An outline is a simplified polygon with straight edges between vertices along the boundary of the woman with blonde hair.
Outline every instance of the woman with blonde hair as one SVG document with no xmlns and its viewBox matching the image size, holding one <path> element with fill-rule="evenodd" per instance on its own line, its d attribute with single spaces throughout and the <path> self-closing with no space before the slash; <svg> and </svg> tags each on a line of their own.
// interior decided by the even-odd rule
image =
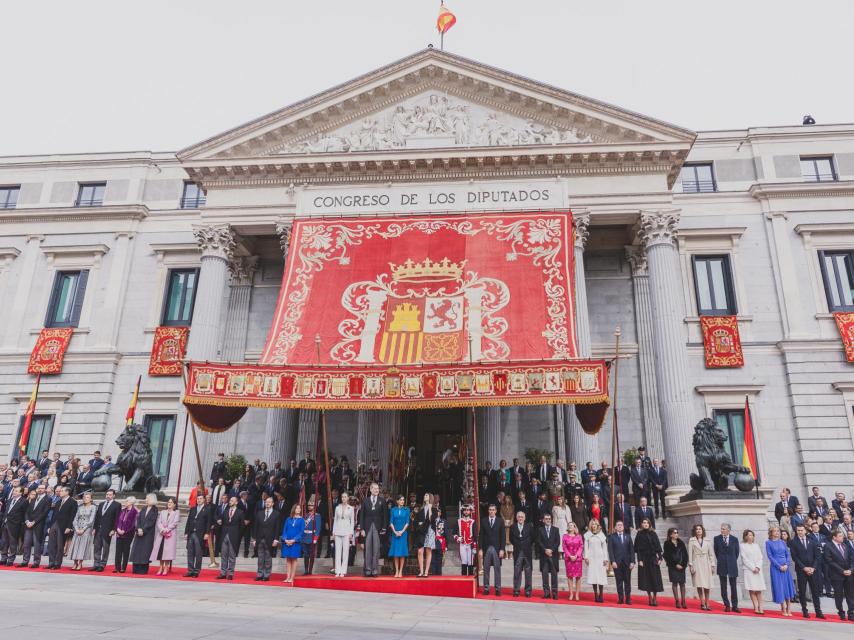
<svg viewBox="0 0 854 640">
<path fill-rule="evenodd" d="M 563 554 L 568 584 L 569 600 L 580 601 L 580 585 L 582 574 L 583 565 L 584 539 L 580 534 L 575 523 L 570 519 L 566 526 L 566 531 L 561 538 L 561 547 Z"/>
<path fill-rule="evenodd" d="M 593 586 L 595 602 L 604 602 L 603 590 L 607 583 L 608 552 L 607 545 L 607 539 L 598 520 L 594 519 L 589 521 L 587 531 L 584 535 L 584 548 L 583 555 L 584 563 L 587 569 L 587 584 Z"/>
<path fill-rule="evenodd" d="M 774 602 L 781 605 L 781 612 L 784 617 L 791 617 L 790 606 L 795 594 L 793 579 L 792 562 L 790 551 L 787 544 L 781 537 L 781 527 L 772 524 L 768 531 L 768 539 L 765 544 L 766 552 L 769 561 L 772 592 Z"/>
<path fill-rule="evenodd" d="M 437 517 L 433 504 L 433 495 L 425 492 L 422 505 L 415 516 L 415 540 L 419 570 L 417 577 L 428 577 L 432 559 L 432 550 L 435 545 L 436 538 L 435 523 Z"/>
<path fill-rule="evenodd" d="M 693 586 L 697 589 L 701 610 L 710 611 L 709 595 L 712 584 L 712 577 L 715 572 L 715 557 L 712 544 L 706 538 L 705 528 L 700 524 L 695 524 L 692 530 L 692 536 L 688 543 L 688 568 L 691 574 Z"/>
<path fill-rule="evenodd" d="M 83 494 L 82 504 L 78 509 L 73 524 L 73 536 L 70 551 L 70 558 L 74 563 L 72 571 L 80 571 L 84 561 L 92 558 L 94 533 L 93 528 L 96 512 L 96 508 L 93 504 L 91 491 Z"/>
<path fill-rule="evenodd" d="M 131 496 L 125 499 L 122 510 L 120 511 L 116 521 L 116 540 L 115 567 L 112 573 L 124 573 L 129 560 L 131 546 L 136 529 L 136 520 L 139 513 L 135 507 L 136 498 Z"/>
<path fill-rule="evenodd" d="M 167 501 L 166 510 L 159 512 L 155 529 L 155 535 L 150 558 L 151 562 L 159 561 L 160 567 L 156 575 L 161 576 L 171 573 L 172 564 L 177 554 L 177 537 L 175 533 L 180 520 L 180 516 L 175 499 L 170 497 Z"/>
<path fill-rule="evenodd" d="M 755 614 L 764 615 L 762 608 L 763 592 L 767 589 L 762 571 L 763 565 L 763 555 L 759 545 L 755 543 L 755 533 L 748 529 L 743 532 L 743 541 L 740 548 L 739 562 L 745 588 L 748 592 L 752 602 Z"/>
<path fill-rule="evenodd" d="M 553 525 L 558 528 L 560 539 L 567 533 L 568 528 L 568 524 L 572 522 L 572 515 L 569 506 L 567 505 L 563 496 L 561 495 L 555 497 L 554 505 L 551 512 Z"/>
<path fill-rule="evenodd" d="M 346 577 L 349 560 L 349 550 L 353 540 L 355 525 L 355 510 L 349 503 L 349 493 L 345 491 L 340 494 L 340 504 L 335 508 L 332 533 L 334 540 L 335 554 L 334 561 L 335 577 Z"/>
<path fill-rule="evenodd" d="M 157 497 L 154 493 L 146 494 L 146 506 L 139 512 L 136 522 L 136 533 L 133 543 L 130 556 L 134 574 L 147 574 L 154 545 L 155 532 L 158 519 Z"/>
</svg>

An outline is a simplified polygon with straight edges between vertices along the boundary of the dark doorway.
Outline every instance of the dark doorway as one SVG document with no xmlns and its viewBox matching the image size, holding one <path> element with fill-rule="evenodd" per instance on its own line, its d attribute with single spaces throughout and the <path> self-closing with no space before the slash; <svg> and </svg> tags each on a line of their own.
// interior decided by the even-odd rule
<svg viewBox="0 0 854 640">
<path fill-rule="evenodd" d="M 410 485 L 418 494 L 419 503 L 424 492 L 439 493 L 447 505 L 452 499 L 450 485 L 457 480 L 450 475 L 458 475 L 457 470 L 451 462 L 459 458 L 460 447 L 464 445 L 468 412 L 464 409 L 410 410 L 404 413 L 404 423 L 408 446 L 414 446 L 417 463 L 414 485 Z"/>
</svg>

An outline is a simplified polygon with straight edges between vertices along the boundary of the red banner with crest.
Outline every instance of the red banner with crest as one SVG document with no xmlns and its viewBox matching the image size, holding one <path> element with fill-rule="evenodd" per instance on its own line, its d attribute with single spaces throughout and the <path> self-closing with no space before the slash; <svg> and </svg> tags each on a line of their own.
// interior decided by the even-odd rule
<svg viewBox="0 0 854 640">
<path fill-rule="evenodd" d="M 181 376 L 183 359 L 185 354 L 189 331 L 189 326 L 158 326 L 155 331 L 154 339 L 150 356 L 149 371 L 149 376 Z"/>
<path fill-rule="evenodd" d="M 577 358 L 574 299 L 573 231 L 570 211 L 464 215 L 387 217 L 340 219 L 299 219 L 294 222 L 289 253 L 276 312 L 260 362 L 266 365 L 300 364 L 350 366 L 474 363 L 562 360 Z"/>
<path fill-rule="evenodd" d="M 854 312 L 836 312 L 834 316 L 843 344 L 847 362 L 854 362 Z"/>
<path fill-rule="evenodd" d="M 705 367 L 710 368 L 739 368 L 744 366 L 744 359 L 742 347 L 740 340 L 737 318 L 733 316 L 701 316 L 700 320 L 705 352 Z"/>
<path fill-rule="evenodd" d="M 40 333 L 31 353 L 27 371 L 30 374 L 60 374 L 62 369 L 64 356 L 73 334 L 73 328 L 43 328 Z"/>
</svg>

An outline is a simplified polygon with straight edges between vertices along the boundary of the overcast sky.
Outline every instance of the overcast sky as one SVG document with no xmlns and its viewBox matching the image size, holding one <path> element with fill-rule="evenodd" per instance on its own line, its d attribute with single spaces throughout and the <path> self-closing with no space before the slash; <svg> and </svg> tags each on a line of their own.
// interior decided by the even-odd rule
<svg viewBox="0 0 854 640">
<path fill-rule="evenodd" d="M 0 155 L 131 150 L 177 150 L 438 42 L 435 21 L 440 0 L 72 0 L 12 1 L 3 2 L 0 53 L 4 90 L 0 102 Z M 853 41 L 854 3 L 849 0 L 578 1 L 574 0 L 446 0 L 458 21 L 446 37 L 446 50 L 694 130 L 800 123 L 804 113 L 811 113 L 819 123 L 854 122 Z"/>
</svg>

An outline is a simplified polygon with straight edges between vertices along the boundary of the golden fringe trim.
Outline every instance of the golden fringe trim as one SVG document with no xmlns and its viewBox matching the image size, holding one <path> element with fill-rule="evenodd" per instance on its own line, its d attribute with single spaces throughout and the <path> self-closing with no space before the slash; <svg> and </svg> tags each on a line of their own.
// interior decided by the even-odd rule
<svg viewBox="0 0 854 640">
<path fill-rule="evenodd" d="M 596 396 L 574 397 L 570 396 L 520 397 L 463 398 L 438 400 L 423 399 L 407 400 L 388 400 L 380 402 L 369 400 L 313 401 L 309 400 L 301 401 L 297 399 L 281 400 L 214 398 L 190 396 L 185 395 L 182 401 L 185 405 L 203 405 L 229 407 L 270 408 L 342 410 L 393 410 L 478 407 L 514 406 L 557 405 L 578 404 L 583 405 L 604 403 L 610 405 L 610 399 L 606 393 Z"/>
</svg>

